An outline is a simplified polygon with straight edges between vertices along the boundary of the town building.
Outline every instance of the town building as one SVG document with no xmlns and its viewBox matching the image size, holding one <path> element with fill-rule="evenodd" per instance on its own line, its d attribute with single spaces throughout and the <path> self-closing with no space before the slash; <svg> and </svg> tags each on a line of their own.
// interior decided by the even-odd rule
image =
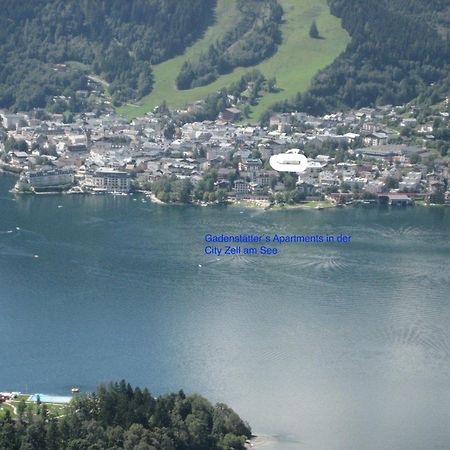
<svg viewBox="0 0 450 450">
<path fill-rule="evenodd" d="M 29 170 L 22 172 L 19 179 L 18 186 L 27 187 L 35 189 L 54 187 L 67 187 L 73 184 L 74 178 L 74 171 L 70 168 L 50 168 L 52 169 Z"/>
<path fill-rule="evenodd" d="M 129 192 L 131 185 L 130 177 L 128 173 L 124 171 L 121 171 L 110 168 L 100 168 L 93 172 L 86 173 L 83 185 L 84 187 L 95 191 L 114 192 L 120 192 L 124 193 Z"/>
</svg>

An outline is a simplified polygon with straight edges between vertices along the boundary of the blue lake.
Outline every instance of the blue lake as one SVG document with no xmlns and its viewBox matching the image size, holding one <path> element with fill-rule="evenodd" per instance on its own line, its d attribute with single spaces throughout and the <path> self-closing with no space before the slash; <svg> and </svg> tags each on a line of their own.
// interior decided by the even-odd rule
<svg viewBox="0 0 450 450">
<path fill-rule="evenodd" d="M 255 432 L 275 436 L 276 442 L 263 448 L 275 450 L 301 449 L 316 450 L 433 450 L 450 448 L 450 208 L 377 209 L 349 208 L 318 211 L 268 211 L 233 208 L 167 207 L 144 202 L 143 198 L 103 196 L 35 196 L 15 197 L 7 192 L 15 180 L 5 175 L 0 177 L 0 389 L 68 395 L 73 384 L 89 392 L 102 382 L 124 378 L 135 384 L 148 387 L 155 395 L 182 388 L 228 404 L 250 423 Z M 351 234 L 352 243 L 292 244 L 280 247 L 278 256 L 205 256 L 204 234 L 208 233 L 301 234 Z"/>
</svg>

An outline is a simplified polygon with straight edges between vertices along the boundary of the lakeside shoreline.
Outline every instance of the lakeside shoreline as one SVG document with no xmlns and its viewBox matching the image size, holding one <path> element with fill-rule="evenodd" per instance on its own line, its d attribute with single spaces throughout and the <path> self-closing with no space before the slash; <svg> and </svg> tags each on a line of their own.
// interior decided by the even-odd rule
<svg viewBox="0 0 450 450">
<path fill-rule="evenodd" d="M 17 190 L 14 186 L 8 191 L 14 195 L 24 195 L 28 196 L 33 195 L 42 196 L 65 195 L 102 195 L 123 196 L 130 197 L 134 194 L 140 194 L 146 196 L 154 205 L 169 206 L 197 206 L 201 207 L 216 206 L 229 206 L 234 208 L 251 209 L 256 209 L 268 211 L 307 210 L 320 210 L 331 209 L 354 206 L 362 206 L 357 203 L 337 204 L 327 200 L 313 200 L 295 204 L 273 204 L 266 200 L 256 199 L 243 199 L 239 200 L 233 199 L 229 199 L 223 203 L 198 201 L 189 203 L 171 202 L 165 202 L 161 200 L 151 191 L 139 189 L 128 193 L 84 191 L 80 189 L 72 188 L 68 190 L 34 192 L 36 191 L 23 191 Z M 442 204 L 429 204 L 423 201 L 416 200 L 411 206 L 413 207 L 432 208 L 444 208 L 450 206 L 448 203 Z M 0 175 L 9 175 L 17 178 L 20 174 L 13 172 L 4 170 L 4 168 L 0 167 Z M 379 204 L 371 204 L 370 207 L 379 206 Z"/>
</svg>

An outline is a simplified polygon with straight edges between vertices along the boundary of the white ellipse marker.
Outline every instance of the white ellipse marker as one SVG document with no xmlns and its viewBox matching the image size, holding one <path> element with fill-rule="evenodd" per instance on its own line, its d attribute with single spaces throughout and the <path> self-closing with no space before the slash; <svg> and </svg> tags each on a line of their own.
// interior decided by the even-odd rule
<svg viewBox="0 0 450 450">
<path fill-rule="evenodd" d="M 271 156 L 269 162 L 272 168 L 277 171 L 282 172 L 290 172 L 299 173 L 305 171 L 308 166 L 308 161 L 305 155 L 296 153 L 285 153 Z"/>
</svg>

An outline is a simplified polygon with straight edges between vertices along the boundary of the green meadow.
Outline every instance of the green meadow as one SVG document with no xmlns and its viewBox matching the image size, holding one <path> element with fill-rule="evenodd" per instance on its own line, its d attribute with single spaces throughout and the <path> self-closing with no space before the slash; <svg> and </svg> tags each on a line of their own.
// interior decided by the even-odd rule
<svg viewBox="0 0 450 450">
<path fill-rule="evenodd" d="M 252 108 L 251 120 L 256 121 L 262 112 L 275 102 L 289 98 L 307 89 L 313 76 L 321 69 L 330 64 L 345 48 L 350 38 L 342 27 L 339 19 L 331 15 L 325 0 L 278 0 L 284 11 L 284 22 L 282 26 L 283 42 L 273 56 L 254 66 L 245 68 L 237 68 L 232 72 L 223 76 L 207 86 L 181 91 L 176 88 L 175 80 L 184 61 L 195 58 L 208 48 L 210 44 L 222 36 L 237 20 L 238 13 L 234 0 L 218 0 L 215 24 L 208 28 L 202 38 L 186 50 L 184 54 L 154 66 L 154 85 L 152 93 L 142 99 L 136 104 L 127 104 L 117 109 L 119 113 L 129 118 L 141 116 L 165 101 L 171 109 L 183 108 L 186 104 L 203 98 L 208 94 L 225 87 L 236 81 L 245 73 L 253 69 L 258 69 L 268 78 L 276 77 L 278 92 L 267 94 L 261 98 L 259 104 Z M 309 30 L 312 20 L 316 21 L 322 39 L 313 39 L 309 37 Z"/>
</svg>

